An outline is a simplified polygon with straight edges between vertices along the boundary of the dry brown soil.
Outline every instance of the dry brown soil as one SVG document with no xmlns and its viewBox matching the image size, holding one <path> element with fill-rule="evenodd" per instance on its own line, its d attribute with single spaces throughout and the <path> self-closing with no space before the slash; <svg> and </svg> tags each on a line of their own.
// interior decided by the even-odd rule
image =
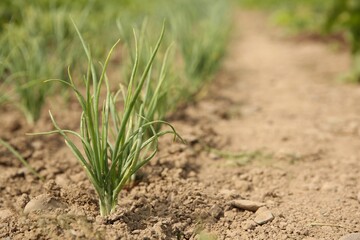
<svg viewBox="0 0 360 240">
<path fill-rule="evenodd" d="M 180 111 L 170 119 L 189 144 L 172 144 L 170 139 L 163 141 L 158 156 L 141 171 L 135 184 L 121 193 L 118 209 L 108 218 L 99 217 L 96 196 L 83 171 L 59 136 L 28 137 L 24 133 L 51 129 L 49 118 L 45 117 L 34 127 L 28 127 L 17 112 L 3 106 L 0 118 L 0 136 L 8 140 L 45 178 L 44 182 L 39 181 L 24 168 L 4 148 L 0 148 L 0 239 L 211 239 L 216 236 L 220 239 L 337 239 L 346 234 L 360 231 L 360 118 L 360 86 L 336 82 L 337 77 L 349 67 L 348 53 L 339 53 L 323 43 L 308 41 L 295 41 L 285 37 L 280 30 L 267 25 L 267 20 L 262 14 L 251 12 L 239 12 L 234 19 L 234 31 L 224 64 L 206 98 Z M 57 110 L 56 117 L 63 127 L 76 129 L 80 111 L 78 105 L 63 106 L 59 103 L 49 107 Z M 259 202 L 265 205 L 257 213 L 234 206 L 242 199 Z M 262 220 L 267 222 L 261 225 L 254 222 Z"/>
</svg>

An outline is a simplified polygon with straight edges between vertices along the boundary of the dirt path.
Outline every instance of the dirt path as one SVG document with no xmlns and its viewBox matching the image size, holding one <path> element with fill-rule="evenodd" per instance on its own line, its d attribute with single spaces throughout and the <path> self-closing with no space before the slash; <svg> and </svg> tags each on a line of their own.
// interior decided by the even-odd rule
<svg viewBox="0 0 360 240">
<path fill-rule="evenodd" d="M 360 169 L 360 90 L 358 86 L 345 85 L 334 82 L 338 75 L 346 70 L 349 64 L 347 56 L 331 50 L 329 46 L 312 42 L 297 42 L 284 39 L 279 31 L 266 25 L 266 19 L 261 15 L 249 12 L 241 12 L 237 18 L 236 24 L 239 34 L 234 37 L 224 69 L 224 76 L 230 78 L 231 83 L 220 91 L 219 95 L 229 100 L 230 118 L 214 121 L 212 125 L 218 134 L 230 143 L 223 148 L 235 151 L 246 151 L 249 156 L 237 160 L 256 159 L 244 167 L 225 167 L 221 161 L 208 168 L 202 168 L 200 175 L 210 188 L 235 190 L 245 199 L 265 202 L 275 218 L 272 222 L 251 230 L 251 221 L 257 215 L 236 217 L 228 227 L 233 234 L 229 239 L 339 239 L 343 234 L 360 231 L 360 187 L 359 183 Z M 221 236 L 225 232 L 221 220 L 217 226 Z M 236 163 L 236 159 L 227 161 Z"/>
<path fill-rule="evenodd" d="M 347 54 L 341 54 L 320 43 L 308 42 L 301 43 L 283 38 L 281 31 L 268 26 L 263 15 L 251 12 L 239 12 L 234 20 L 235 30 L 224 65 L 207 98 L 179 112 L 172 121 L 190 145 L 173 144 L 170 139 L 162 143 L 159 154 L 138 176 L 139 180 L 120 195 L 118 208 L 111 216 L 104 218 L 99 217 L 96 196 L 83 171 L 59 136 L 30 139 L 23 134 L 29 131 L 16 113 L 7 112 L 1 116 L 0 136 L 10 140 L 45 179 L 44 184 L 37 180 L 4 150 L 0 149 L 0 238 L 11 239 L 201 239 L 199 233 L 209 232 L 224 240 L 269 239 L 299 239 L 304 240 L 337 239 L 346 234 L 360 231 L 360 111 L 360 87 L 335 82 L 337 75 L 349 67 Z M 58 114 L 62 124 L 72 129 L 76 127 L 77 120 L 73 113 L 79 111 L 66 106 Z M 258 212 L 245 211 L 238 207 L 239 201 L 244 199 L 265 204 Z M 44 119 L 45 129 L 51 129 L 50 119 Z"/>
</svg>

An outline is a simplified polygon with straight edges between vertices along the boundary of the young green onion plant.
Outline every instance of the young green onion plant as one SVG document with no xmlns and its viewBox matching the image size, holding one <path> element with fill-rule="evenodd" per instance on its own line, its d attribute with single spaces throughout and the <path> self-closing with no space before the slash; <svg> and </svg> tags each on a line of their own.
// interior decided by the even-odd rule
<svg viewBox="0 0 360 240">
<path fill-rule="evenodd" d="M 80 122 L 80 132 L 61 129 L 50 112 L 50 116 L 56 130 L 39 134 L 45 134 L 60 133 L 64 138 L 66 143 L 84 168 L 99 197 L 100 213 L 104 216 L 110 214 L 116 206 L 119 193 L 138 170 L 154 157 L 157 152 L 158 138 L 166 134 L 173 134 L 174 138 L 180 137 L 170 124 L 161 120 L 153 120 L 149 121 L 146 117 L 146 110 L 145 106 L 147 99 L 140 100 L 139 96 L 149 80 L 148 76 L 164 34 L 164 25 L 160 36 L 143 72 L 138 76 L 138 51 L 136 50 L 135 62 L 132 68 L 132 73 L 127 88 L 123 87 L 115 94 L 111 93 L 106 73 L 109 61 L 116 44 L 111 49 L 102 68 L 100 75 L 98 75 L 89 50 L 75 25 L 88 59 L 88 71 L 84 81 L 86 90 L 84 96 L 74 82 L 69 71 L 70 82 L 58 80 L 72 88 L 83 110 Z M 71 139 L 68 135 L 73 135 L 80 139 L 83 151 Z M 106 85 L 106 96 L 101 102 L 100 95 L 103 85 Z M 153 127 L 157 124 L 168 126 L 169 130 L 159 130 Z M 118 96 L 122 96 L 122 112 L 119 108 Z M 152 136 L 144 135 L 146 131 L 152 131 Z M 139 109 L 134 107 L 140 103 Z"/>
<path fill-rule="evenodd" d="M 177 2 L 177 9 L 181 9 L 188 14 L 184 18 L 183 14 L 175 14 L 171 22 L 173 31 L 182 55 L 185 65 L 184 70 L 189 81 L 186 91 L 189 98 L 199 93 L 212 77 L 219 66 L 225 50 L 229 33 L 230 25 L 230 16 L 229 12 L 230 6 L 226 1 L 212 1 L 209 4 L 209 0 L 199 0 L 195 1 L 181 1 Z"/>
</svg>

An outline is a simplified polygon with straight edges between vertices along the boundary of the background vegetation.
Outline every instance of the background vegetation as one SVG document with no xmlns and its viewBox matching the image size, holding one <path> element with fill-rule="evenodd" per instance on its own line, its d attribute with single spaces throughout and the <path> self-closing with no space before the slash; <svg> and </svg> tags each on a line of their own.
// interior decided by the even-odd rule
<svg viewBox="0 0 360 240">
<path fill-rule="evenodd" d="M 166 109 L 174 109 L 180 102 L 189 100 L 212 76 L 218 66 L 224 51 L 230 24 L 229 3 L 225 1 L 188 0 L 176 1 L 155 0 L 150 2 L 146 2 L 138 0 L 129 1 L 125 0 L 119 1 L 111 0 L 106 2 L 98 0 L 87 1 L 83 0 L 78 1 L 60 0 L 51 1 L 39 0 L 34 1 L 6 0 L 0 2 L 0 42 L 3 46 L 0 57 L 1 102 L 7 101 L 14 103 L 24 114 L 30 124 L 36 122 L 42 114 L 42 106 L 47 102 L 47 96 L 54 94 L 59 85 L 49 84 L 43 84 L 43 80 L 53 78 L 68 79 L 67 67 L 71 66 L 71 71 L 80 73 L 85 66 L 86 59 L 72 23 L 73 19 L 87 43 L 92 46 L 92 58 L 101 59 L 116 40 L 120 38 L 121 52 L 117 52 L 114 58 L 121 59 L 121 63 L 115 69 L 120 69 L 123 75 L 117 82 L 128 80 L 129 70 L 134 61 L 133 42 L 133 27 L 138 32 L 141 55 L 139 69 L 143 68 L 148 55 L 151 51 L 149 43 L 153 42 L 155 37 L 154 32 L 158 32 L 165 19 L 166 25 L 166 34 L 163 40 L 163 46 L 159 51 L 159 57 L 164 56 L 169 44 L 173 45 L 167 57 L 167 79 L 166 90 L 173 93 L 162 97 L 169 102 Z M 155 61 L 153 70 L 151 74 L 160 74 L 162 64 Z"/>
</svg>

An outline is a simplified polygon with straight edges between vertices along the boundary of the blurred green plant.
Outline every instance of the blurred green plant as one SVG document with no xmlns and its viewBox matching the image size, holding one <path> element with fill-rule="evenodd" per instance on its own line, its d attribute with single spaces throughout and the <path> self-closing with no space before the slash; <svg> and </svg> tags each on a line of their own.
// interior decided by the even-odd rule
<svg viewBox="0 0 360 240">
<path fill-rule="evenodd" d="M 160 0 L 149 1 L 135 0 L 113 0 L 105 1 L 96 0 L 86 1 L 56 0 L 52 1 L 42 0 L 29 1 L 15 0 L 5 0 L 0 2 L 0 42 L 3 47 L 0 58 L 0 81 L 4 82 L 4 88 L 11 93 L 11 102 L 16 102 L 18 107 L 23 111 L 28 121 L 32 123 L 38 120 L 48 96 L 56 92 L 53 86 L 41 84 L 43 79 L 54 78 L 67 79 L 66 67 L 71 65 L 74 72 L 80 73 L 84 67 L 79 42 L 71 25 L 70 16 L 74 18 L 84 37 L 89 40 L 89 44 L 95 46 L 91 54 L 96 58 L 103 55 L 110 46 L 120 35 L 123 40 L 121 50 L 115 54 L 127 63 L 122 67 L 125 76 L 129 76 L 129 68 L 134 62 L 134 53 L 129 50 L 132 46 L 132 28 L 140 29 L 139 49 L 142 54 L 139 58 L 139 70 L 146 66 L 147 58 L 151 50 L 142 39 L 153 40 L 155 31 L 160 28 L 164 18 L 170 27 L 167 35 L 163 41 L 166 46 L 173 45 L 171 52 L 165 48 L 159 49 L 159 57 L 167 56 L 167 72 L 162 71 L 162 63 L 155 63 L 151 70 L 152 78 L 165 74 L 171 79 L 158 90 L 163 101 L 168 103 L 155 108 L 163 110 L 154 114 L 161 117 L 176 108 L 180 102 L 185 102 L 192 98 L 213 76 L 225 51 L 226 43 L 230 26 L 230 9 L 228 1 L 206 0 L 178 0 L 174 1 Z M 155 91 L 157 85 L 152 83 L 148 88 L 150 92 Z M 120 32 L 114 31 L 117 23 Z"/>
<path fill-rule="evenodd" d="M 0 3 L 0 10 L 3 14 L 0 18 L 0 41 L 2 45 L 0 64 L 2 74 L 0 77 L 3 82 L 3 88 L 7 90 L 6 97 L 2 97 L 0 103 L 7 100 L 11 103 L 16 103 L 15 105 L 22 110 L 28 122 L 32 124 L 38 120 L 47 96 L 54 93 L 54 88 L 42 83 L 44 79 L 53 78 L 60 78 L 65 79 L 67 75 L 66 67 L 70 65 L 76 67 L 77 61 L 82 62 L 79 58 L 81 54 L 76 42 L 75 35 L 70 19 L 70 15 L 74 14 L 79 23 L 80 27 L 86 29 L 86 33 L 93 32 L 100 24 L 96 22 L 100 19 L 92 19 L 89 16 L 95 5 L 95 0 L 88 3 L 84 0 L 82 5 L 78 2 L 74 3 L 71 1 L 53 1 L 35 0 L 36 4 L 32 2 L 15 1 L 4 1 Z M 102 54 L 106 47 L 106 42 L 113 38 L 100 39 L 100 35 L 94 35 L 93 41 L 104 42 L 104 44 L 98 46 L 96 54 Z M 103 16 L 101 20 L 106 20 Z"/>
<path fill-rule="evenodd" d="M 295 1 L 279 0 L 238 0 L 244 6 L 254 8 L 260 8 L 265 9 L 271 12 L 271 18 L 274 23 L 285 27 L 292 34 L 301 32 L 305 32 L 321 34 L 322 32 L 323 25 L 325 21 L 324 17 L 331 5 L 331 1 L 313 0 L 299 0 Z"/>
<path fill-rule="evenodd" d="M 230 28 L 230 23 L 229 4 L 225 1 L 212 1 L 198 0 L 190 4 L 189 1 L 179 1 L 175 7 L 178 9 L 186 9 L 187 15 L 175 14 L 171 23 L 174 34 L 184 60 L 184 67 L 187 77 L 192 82 L 189 84 L 191 94 L 196 93 L 211 77 L 218 68 L 222 57 L 225 51 L 226 43 Z"/>
<path fill-rule="evenodd" d="M 328 13 L 326 20 L 325 29 L 328 33 L 336 31 L 340 32 L 344 32 L 347 36 L 349 40 L 351 46 L 351 50 L 353 58 L 353 67 L 346 77 L 350 81 L 360 82 L 360 1 L 356 0 L 334 0 L 332 7 Z"/>
<path fill-rule="evenodd" d="M 171 106 L 176 106 L 181 102 L 186 102 L 193 98 L 199 91 L 204 86 L 212 79 L 221 62 L 221 60 L 224 54 L 231 26 L 230 2 L 226 1 L 204 0 L 189 1 L 191 0 L 171 1 L 158 0 L 157 3 L 161 4 L 161 12 L 157 6 L 153 1 L 149 4 L 144 3 L 140 11 L 128 11 L 122 14 L 117 22 L 122 38 L 127 43 L 131 44 L 131 28 L 125 24 L 127 19 L 133 19 L 141 33 L 141 36 L 146 36 L 147 39 L 151 39 L 153 30 L 158 28 L 164 18 L 170 27 L 167 36 L 164 41 L 167 45 L 174 43 L 173 50 L 168 59 L 169 65 L 168 74 L 175 84 L 169 84 L 172 86 L 168 90 L 172 91 L 169 101 Z M 135 7 L 140 0 L 134 0 L 131 5 Z M 165 54 L 166 49 L 162 49 L 159 54 Z M 140 48 L 145 47 L 140 41 Z"/>
</svg>

